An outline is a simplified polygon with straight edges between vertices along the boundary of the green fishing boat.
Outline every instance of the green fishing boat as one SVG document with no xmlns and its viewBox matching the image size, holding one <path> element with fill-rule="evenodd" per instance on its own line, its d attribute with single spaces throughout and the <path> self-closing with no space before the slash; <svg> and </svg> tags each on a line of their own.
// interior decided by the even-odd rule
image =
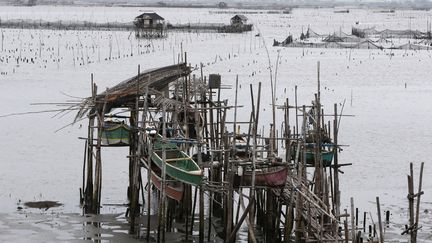
<svg viewBox="0 0 432 243">
<path fill-rule="evenodd" d="M 323 162 L 323 166 L 330 166 L 332 162 L 334 154 L 334 153 L 333 149 L 326 147 L 323 146 L 321 149 L 321 157 Z M 313 147 L 309 147 L 307 148 L 306 149 L 306 163 L 310 165 L 315 165 L 315 158 L 316 152 L 314 148 Z M 297 144 L 292 144 L 291 151 L 291 159 L 293 159 L 294 161 L 297 151 Z M 303 155 L 299 154 L 300 158 Z"/>
<path fill-rule="evenodd" d="M 115 122 L 107 121 L 109 122 L 105 122 L 105 124 L 103 128 L 101 137 L 103 146 L 104 145 L 115 146 L 125 146 L 129 145 L 130 127 L 125 124 L 122 122 Z"/>
<path fill-rule="evenodd" d="M 323 166 L 330 166 L 332 161 L 334 152 L 330 150 L 321 150 L 321 155 L 323 163 Z M 315 163 L 315 156 L 316 152 L 314 151 L 306 151 L 306 163 L 309 164 L 314 165 Z"/>
<path fill-rule="evenodd" d="M 162 169 L 163 162 L 162 157 L 162 148 L 165 148 L 166 154 L 166 174 L 170 176 L 175 179 L 188 184 L 195 185 L 200 185 L 202 180 L 203 172 L 193 159 L 186 154 L 177 147 L 174 143 L 170 142 L 163 143 L 161 138 L 159 134 L 154 143 L 154 149 L 152 153 L 152 160 L 158 167 Z"/>
</svg>

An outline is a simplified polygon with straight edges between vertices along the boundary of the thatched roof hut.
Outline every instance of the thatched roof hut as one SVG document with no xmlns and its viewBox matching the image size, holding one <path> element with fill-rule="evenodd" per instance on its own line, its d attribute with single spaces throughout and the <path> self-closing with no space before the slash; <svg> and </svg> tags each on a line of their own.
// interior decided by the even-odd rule
<svg viewBox="0 0 432 243">
<path fill-rule="evenodd" d="M 146 94 L 149 96 L 155 96 L 154 105 L 159 106 L 163 103 L 170 106 L 183 103 L 167 98 L 163 95 L 171 82 L 178 80 L 179 78 L 188 76 L 191 72 L 191 68 L 184 63 L 181 64 L 168 66 L 160 68 L 148 70 L 136 76 L 126 80 L 111 88 L 92 97 L 85 98 L 78 106 L 79 110 L 75 120 L 82 118 L 86 115 L 93 115 L 101 112 L 108 113 L 112 108 L 130 107 L 134 106 L 137 98 Z"/>
<path fill-rule="evenodd" d="M 164 20 L 165 19 L 156 13 L 152 12 L 145 12 L 136 17 L 135 16 L 134 23 L 136 27 L 145 28 L 151 28 L 158 27 L 162 25 L 163 25 Z"/>
</svg>

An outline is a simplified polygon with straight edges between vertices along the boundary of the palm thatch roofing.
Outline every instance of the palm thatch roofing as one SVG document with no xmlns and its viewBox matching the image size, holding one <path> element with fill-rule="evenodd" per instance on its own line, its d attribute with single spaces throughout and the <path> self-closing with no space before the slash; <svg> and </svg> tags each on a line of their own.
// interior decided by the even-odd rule
<svg viewBox="0 0 432 243">
<path fill-rule="evenodd" d="M 165 19 L 156 13 L 152 12 L 147 12 L 145 13 L 144 13 L 136 17 L 136 19 L 147 19 L 158 20 L 162 20 L 162 21 Z"/>
<path fill-rule="evenodd" d="M 241 14 L 238 14 L 234 16 L 230 19 L 232 20 L 236 20 L 247 21 L 248 19 L 247 17 Z"/>
<path fill-rule="evenodd" d="M 171 106 L 182 103 L 180 102 L 163 97 L 163 92 L 171 82 L 178 80 L 179 78 L 188 76 L 191 72 L 191 68 L 184 63 L 180 64 L 174 65 L 148 70 L 139 74 L 120 83 L 93 97 L 85 98 L 80 104 L 76 105 L 79 110 L 75 118 L 75 122 L 87 115 L 94 115 L 103 110 L 107 114 L 112 108 L 121 107 L 126 107 L 135 104 L 136 98 L 147 93 L 147 95 L 156 95 L 155 104 L 160 105 L 165 104 Z"/>
</svg>

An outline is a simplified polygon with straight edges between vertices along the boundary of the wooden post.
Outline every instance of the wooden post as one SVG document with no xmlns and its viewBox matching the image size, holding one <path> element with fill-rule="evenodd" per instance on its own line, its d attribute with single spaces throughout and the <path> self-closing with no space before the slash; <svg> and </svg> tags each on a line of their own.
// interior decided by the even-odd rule
<svg viewBox="0 0 432 243">
<path fill-rule="evenodd" d="M 296 123 L 296 127 L 295 125 L 296 131 L 295 130 L 296 135 L 296 137 L 297 139 L 299 135 L 298 128 L 298 108 L 297 93 L 297 85 L 295 85 L 295 109 Z"/>
<path fill-rule="evenodd" d="M 152 185 L 151 180 L 151 160 L 152 148 L 151 143 L 148 143 L 147 148 L 148 152 L 147 159 L 149 166 L 148 165 L 147 176 L 147 184 L 148 182 L 147 189 L 147 231 L 146 240 L 148 241 L 150 240 L 151 222 L 151 189 Z M 147 99 L 147 98 L 148 97 L 144 98 Z"/>
<path fill-rule="evenodd" d="M 237 122 L 237 110 L 238 92 L 238 75 L 236 76 L 235 93 L 235 97 L 234 110 L 234 114 L 233 131 L 232 148 L 233 153 L 231 154 L 232 158 L 235 158 L 236 154 L 236 140 Z"/>
<path fill-rule="evenodd" d="M 355 242 L 356 238 L 355 220 L 354 217 L 354 201 L 353 197 L 350 198 L 351 206 L 351 233 L 352 241 Z"/>
<path fill-rule="evenodd" d="M 148 242 L 150 240 L 151 222 L 151 189 L 152 185 L 151 178 L 151 165 L 152 145 L 151 143 L 148 139 L 146 144 L 147 148 L 147 167 L 148 165 L 147 172 L 147 233 L 146 238 Z M 145 89 L 144 102 L 143 106 L 142 121 L 143 129 L 145 129 L 147 125 L 148 100 L 148 86 L 146 86 Z"/>
<path fill-rule="evenodd" d="M 291 146 L 290 131 L 290 127 L 289 118 L 290 120 L 289 113 L 289 100 L 287 97 L 285 105 L 285 143 L 286 157 L 286 161 L 289 162 L 291 161 Z"/>
<path fill-rule="evenodd" d="M 337 104 L 334 104 L 334 111 L 333 132 L 333 143 L 334 160 L 333 158 L 334 164 L 333 170 L 334 182 L 334 186 L 333 193 L 334 191 L 333 202 L 333 207 L 335 215 L 340 215 L 340 201 L 339 180 L 339 175 L 338 154 L 338 117 Z"/>
<path fill-rule="evenodd" d="M 85 140 L 84 153 L 83 163 L 82 180 L 82 187 L 80 189 L 80 204 L 82 207 L 84 203 L 85 191 L 85 187 L 86 169 L 87 153 L 88 143 L 88 139 Z"/>
<path fill-rule="evenodd" d="M 139 91 L 140 89 L 139 82 L 137 82 L 135 104 L 131 107 L 130 124 L 132 131 L 130 145 L 129 171 L 129 182 L 130 204 L 130 230 L 131 234 L 136 234 L 136 220 L 139 215 L 139 190 L 140 186 L 139 179 L 139 173 L 140 169 L 139 164 L 138 151 L 139 145 L 138 130 L 139 122 L 138 124 L 139 116 Z M 140 72 L 140 67 L 138 64 L 138 71 L 137 78 L 139 78 Z"/>
<path fill-rule="evenodd" d="M 366 217 L 367 213 L 365 212 L 364 211 L 363 225 L 363 232 L 366 232 Z"/>
<path fill-rule="evenodd" d="M 190 203 L 191 197 L 191 186 L 189 185 L 183 185 L 185 186 L 183 200 L 183 209 L 186 213 L 186 215 L 185 220 L 186 218 L 185 227 L 185 238 L 188 242 L 190 230 L 189 229 Z"/>
<path fill-rule="evenodd" d="M 162 220 L 161 226 L 162 238 L 162 242 L 165 242 L 165 232 L 166 224 L 165 220 L 166 208 L 165 202 L 166 204 L 166 150 L 165 146 L 162 146 L 162 167 L 161 174 L 162 178 L 161 193 L 162 193 L 161 200 L 161 208 L 160 210 L 161 214 L 160 216 Z M 166 106 L 164 103 L 162 111 L 162 136 L 163 142 L 165 145 L 166 141 Z"/>
<path fill-rule="evenodd" d="M 282 209 L 282 205 L 281 201 L 277 200 L 278 198 L 274 195 L 276 203 L 276 214 L 274 219 L 273 220 L 275 221 L 273 221 L 275 225 L 274 229 L 274 233 L 276 237 L 275 239 L 279 242 L 281 242 L 282 241 L 281 230 L 280 231 L 281 221 Z"/>
<path fill-rule="evenodd" d="M 274 225 L 274 218 L 275 202 L 274 197 L 271 190 L 266 190 L 266 202 L 265 206 L 266 212 L 266 221 L 265 226 L 266 230 L 265 234 L 266 242 L 272 242 L 275 240 L 274 236 L 274 230 L 275 232 Z"/>
<path fill-rule="evenodd" d="M 356 208 L 355 211 L 355 225 L 357 229 L 358 227 L 358 208 Z"/>
<path fill-rule="evenodd" d="M 349 236 L 348 227 L 348 223 L 345 219 L 344 221 L 344 227 L 345 239 L 345 243 L 348 243 L 349 241 Z"/>
<path fill-rule="evenodd" d="M 202 142 L 200 126 L 201 126 L 200 121 L 200 119 L 198 111 L 198 98 L 196 90 L 197 90 L 197 87 L 195 87 L 195 128 L 197 137 L 198 149 L 197 153 L 198 157 L 198 166 L 199 164 L 203 170 L 202 163 L 203 165 L 202 158 Z M 199 241 L 200 243 L 204 243 L 204 200 L 205 200 L 204 196 L 204 192 L 203 185 L 199 185 L 199 195 L 200 193 L 199 202 Z M 193 225 L 194 221 L 192 219 L 192 227 Z M 194 218 L 194 214 L 193 213 L 192 218 Z"/>
<path fill-rule="evenodd" d="M 93 152 L 93 138 L 94 132 L 95 114 L 89 114 L 88 138 L 87 158 L 87 181 L 86 179 L 87 184 L 85 190 L 85 204 L 84 208 L 86 213 L 95 213 L 93 210 L 93 157 L 94 159 Z M 96 103 L 97 86 L 94 84 L 93 75 L 91 73 L 91 81 L 92 95 L 93 103 Z"/>
<path fill-rule="evenodd" d="M 194 226 L 195 216 L 195 211 L 197 198 L 198 192 L 198 187 L 195 187 L 194 194 L 192 210 L 191 225 L 190 230 L 190 234 L 193 235 Z"/>
<path fill-rule="evenodd" d="M 302 196 L 300 192 L 297 192 L 296 199 L 296 204 L 295 209 L 296 207 L 295 226 L 296 226 L 295 233 L 295 242 L 301 242 L 304 235 L 304 229 L 302 226 L 302 217 L 303 203 Z M 299 183 L 303 183 L 305 172 L 306 159 L 305 152 L 306 154 L 305 143 L 305 138 L 304 138 L 306 131 L 305 132 L 306 126 L 306 110 L 305 106 L 302 107 L 303 121 L 302 132 L 303 136 L 302 145 L 302 155 L 301 162 L 298 167 L 299 169 L 298 175 L 299 179 Z M 301 191 L 301 187 L 296 190 Z M 299 150 L 300 146 L 298 146 Z"/>
<path fill-rule="evenodd" d="M 284 243 L 290 243 L 291 241 L 291 232 L 292 234 L 294 216 L 293 205 L 294 189 L 291 189 L 290 194 L 290 200 L 288 206 L 287 204 L 287 209 L 285 215 L 285 222 L 284 239 Z"/>
<path fill-rule="evenodd" d="M 314 141 L 315 159 L 315 169 L 314 173 L 315 177 L 315 184 L 314 191 L 321 200 L 323 200 L 323 185 L 322 187 L 323 180 L 322 175 L 323 167 L 323 163 L 321 155 L 321 137 L 320 124 L 321 126 L 320 117 L 320 110 L 321 110 L 319 102 L 319 95 L 315 95 L 315 107 L 311 109 L 315 109 L 315 117 L 314 128 L 316 129 L 316 133 L 314 137 Z"/>
<path fill-rule="evenodd" d="M 137 123 L 137 117 L 138 113 L 135 109 L 131 110 L 130 124 L 133 129 L 132 130 L 130 145 L 130 149 L 129 178 L 130 209 L 130 230 L 131 234 L 135 233 L 135 222 L 137 215 L 139 212 L 139 207 L 138 203 L 139 195 L 138 188 L 139 190 L 138 173 L 139 168 L 137 161 L 137 143 L 138 145 L 137 136 L 137 129 L 136 131 Z"/>
<path fill-rule="evenodd" d="M 249 215 L 250 216 L 246 217 L 246 221 L 248 228 L 249 238 L 249 242 L 256 243 L 257 241 L 255 235 L 254 230 L 252 227 L 251 220 L 250 209 L 249 211 Z M 244 204 L 243 195 L 242 191 L 239 191 L 239 204 L 241 205 L 243 212 L 245 212 L 247 211 Z M 252 206 L 251 203 L 251 201 L 250 200 L 248 205 Z M 239 227 L 241 224 L 242 223 L 238 223 Z"/>
<path fill-rule="evenodd" d="M 159 217 L 158 238 L 158 242 L 165 242 L 165 232 L 166 224 L 165 220 L 166 204 L 165 206 L 166 198 L 166 150 L 165 146 L 162 146 L 162 163 L 161 174 L 162 178 L 161 193 L 159 212 Z M 164 145 L 167 141 L 166 140 L 166 106 L 165 103 L 162 107 L 162 142 Z"/>
<path fill-rule="evenodd" d="M 376 197 L 377 208 L 378 218 L 379 227 L 380 235 L 380 242 L 383 243 L 384 243 L 384 236 L 382 222 L 381 217 L 381 213 L 380 206 L 379 197 Z"/>
<path fill-rule="evenodd" d="M 98 111 L 97 117 L 98 119 L 97 138 L 96 151 L 96 155 L 95 176 L 95 186 L 93 189 L 93 207 L 92 211 L 96 213 L 100 213 L 100 198 L 101 180 L 102 182 L 101 173 L 101 140 L 103 124 L 104 111 Z"/>
<path fill-rule="evenodd" d="M 228 169 L 227 173 L 227 177 L 226 177 L 229 184 L 228 187 L 228 192 L 226 198 L 226 206 L 225 204 L 226 212 L 226 240 L 230 243 L 229 239 L 233 230 L 233 186 L 234 174 L 231 163 L 230 165 L 229 162 L 229 152 L 225 151 L 224 162 L 225 165 L 226 163 Z M 228 146 L 228 135 L 223 129 L 222 132 L 224 146 L 221 147 L 223 148 L 227 148 Z"/>
<path fill-rule="evenodd" d="M 413 163 L 410 163 L 410 175 L 408 175 L 408 191 L 409 211 L 409 228 L 415 227 L 414 226 L 414 187 L 413 183 L 414 179 L 413 170 Z M 411 238 L 411 242 L 415 241 L 415 238 L 413 233 L 411 230 L 410 234 Z"/>
<path fill-rule="evenodd" d="M 241 225 L 246 218 L 248 213 L 250 212 L 252 205 L 252 201 L 250 201 L 246 209 L 243 213 L 238 224 L 237 224 L 233 230 L 227 238 L 226 242 L 234 242 L 235 236 L 237 232 L 240 228 Z"/>
<path fill-rule="evenodd" d="M 255 111 L 254 125 L 253 134 L 253 141 L 252 162 L 252 179 L 251 177 L 252 182 L 250 195 L 250 199 L 252 203 L 250 216 L 251 220 L 251 226 L 254 231 L 255 205 L 255 193 L 256 187 L 255 189 L 256 171 L 256 161 L 257 139 L 257 130 L 259 118 L 260 103 L 261 95 L 261 82 L 259 82 L 258 89 L 257 105 Z"/>
<path fill-rule="evenodd" d="M 417 237 L 417 229 L 419 228 L 418 224 L 419 220 L 420 202 L 421 195 L 423 194 L 422 189 L 422 182 L 423 174 L 424 162 L 422 162 L 421 165 L 419 183 L 419 187 L 418 189 L 416 211 L 415 226 L 416 228 L 414 232 L 413 231 L 414 237 L 414 241 L 411 243 L 416 243 Z"/>
<path fill-rule="evenodd" d="M 200 185 L 199 191 L 200 195 L 199 202 L 200 211 L 199 218 L 199 241 L 200 243 L 204 243 L 204 223 L 205 225 L 204 216 L 204 199 L 205 201 L 204 194 L 204 190 L 202 185 Z M 200 155 L 200 152 L 199 153 Z"/>
</svg>

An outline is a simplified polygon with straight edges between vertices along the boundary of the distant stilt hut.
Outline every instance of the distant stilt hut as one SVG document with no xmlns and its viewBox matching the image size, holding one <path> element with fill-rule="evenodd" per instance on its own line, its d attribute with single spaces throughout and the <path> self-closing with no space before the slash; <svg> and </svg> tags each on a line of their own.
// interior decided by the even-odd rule
<svg viewBox="0 0 432 243">
<path fill-rule="evenodd" d="M 246 16 L 239 14 L 234 16 L 233 16 L 230 21 L 230 25 L 225 26 L 222 28 L 221 28 L 220 32 L 238 32 L 251 31 L 252 29 L 252 24 L 249 24 L 247 23 L 248 19 Z"/>
<path fill-rule="evenodd" d="M 241 26 L 247 24 L 248 18 L 246 16 L 240 14 L 233 16 L 231 19 L 231 25 L 236 26 Z"/>
<path fill-rule="evenodd" d="M 135 16 L 134 22 L 136 37 L 141 38 L 161 38 L 166 37 L 166 26 L 164 18 L 157 14 L 158 13 L 150 12 L 145 12 L 140 15 L 136 17 Z"/>
</svg>

